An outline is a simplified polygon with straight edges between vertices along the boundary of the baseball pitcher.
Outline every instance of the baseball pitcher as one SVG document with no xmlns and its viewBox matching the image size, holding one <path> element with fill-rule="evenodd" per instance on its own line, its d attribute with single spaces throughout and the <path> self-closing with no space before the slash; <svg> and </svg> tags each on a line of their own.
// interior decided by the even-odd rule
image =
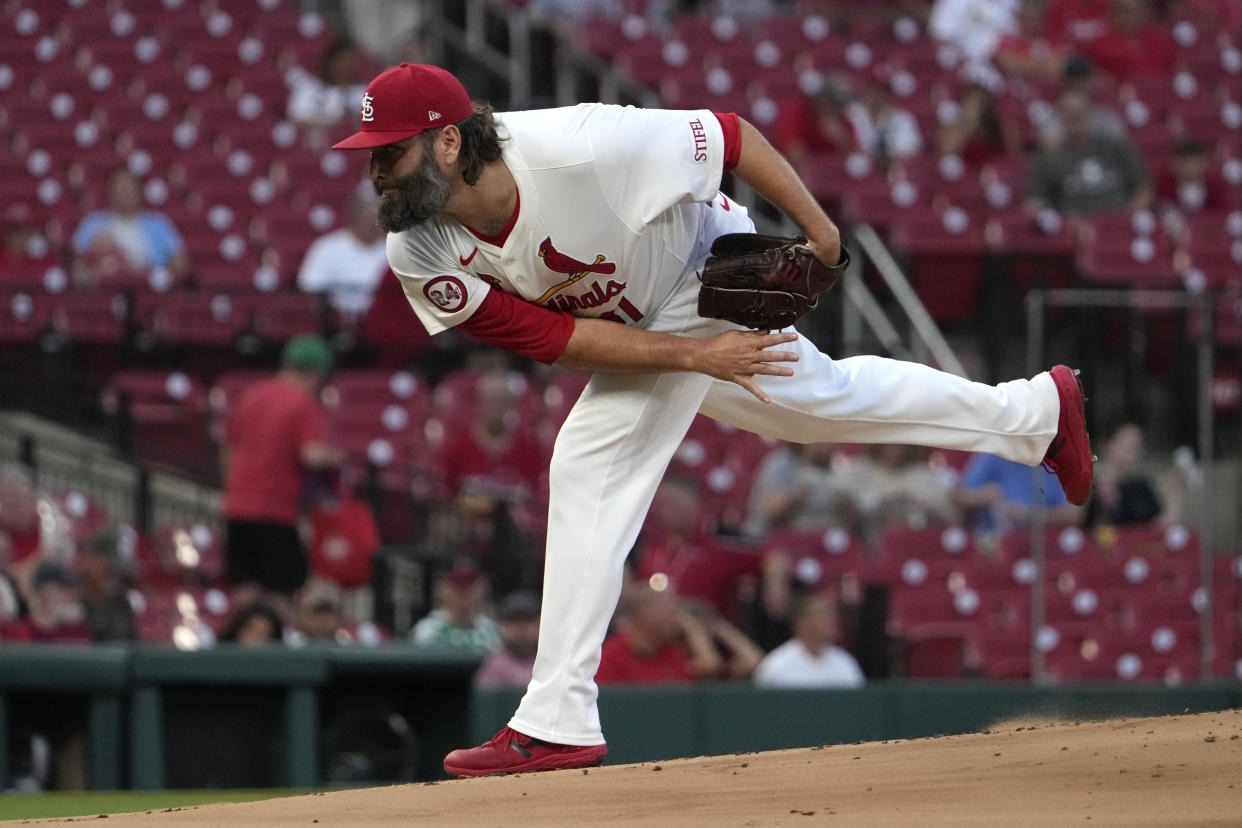
<svg viewBox="0 0 1242 828">
<path fill-rule="evenodd" d="M 551 465 L 543 618 L 533 679 L 510 724 L 483 746 L 453 751 L 443 762 L 448 774 L 471 776 L 596 765 L 606 756 L 593 682 L 605 634 L 622 585 L 623 566 L 661 477 L 696 413 L 773 438 L 798 442 L 902 443 L 986 452 L 1057 473 L 1069 500 L 1082 504 L 1089 492 L 1093 466 L 1077 379 L 1066 366 L 992 387 L 915 364 L 865 355 L 837 361 L 819 352 L 791 326 L 848 261 L 836 228 L 785 161 L 751 124 L 729 112 L 652 110 L 596 104 L 501 114 L 473 101 L 456 77 L 434 66 L 402 64 L 375 77 L 362 98 L 360 131 L 335 146 L 340 149 L 367 149 L 390 261 L 418 318 L 432 335 L 451 327 L 533 359 L 593 372 L 557 439 Z M 738 238 L 755 230 L 745 207 L 720 193 L 721 176 L 731 170 L 798 223 L 806 240 Z"/>
</svg>

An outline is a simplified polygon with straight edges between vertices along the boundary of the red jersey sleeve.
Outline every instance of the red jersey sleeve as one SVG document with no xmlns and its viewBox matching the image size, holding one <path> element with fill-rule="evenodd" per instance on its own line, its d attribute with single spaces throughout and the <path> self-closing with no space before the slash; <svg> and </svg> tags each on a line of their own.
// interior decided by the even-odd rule
<svg viewBox="0 0 1242 828">
<path fill-rule="evenodd" d="M 725 155 L 723 172 L 727 173 L 735 168 L 739 160 L 741 148 L 740 121 L 738 116 L 734 113 L 714 113 L 721 126 L 724 135 Z"/>
<path fill-rule="evenodd" d="M 497 289 L 489 291 L 476 311 L 469 317 L 458 324 L 458 328 L 487 343 L 527 356 L 545 364 L 552 364 L 561 356 L 573 331 L 574 323 L 572 315 L 530 303 Z"/>
</svg>

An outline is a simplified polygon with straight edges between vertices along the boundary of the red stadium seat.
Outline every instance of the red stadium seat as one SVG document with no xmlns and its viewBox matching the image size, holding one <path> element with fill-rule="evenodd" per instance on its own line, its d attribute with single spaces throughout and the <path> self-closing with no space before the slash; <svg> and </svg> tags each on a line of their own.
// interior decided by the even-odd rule
<svg viewBox="0 0 1242 828">
<path fill-rule="evenodd" d="M 959 207 L 950 207 L 941 214 L 928 210 L 910 210 L 892 229 L 892 241 L 912 258 L 911 280 L 932 317 L 943 324 L 961 323 L 974 319 L 978 313 L 984 265 L 987 254 L 982 225 Z"/>
<path fill-rule="evenodd" d="M 224 540 L 222 533 L 204 524 L 176 524 L 163 525 L 155 533 L 155 544 L 164 573 L 179 583 L 199 585 L 203 587 L 219 582 L 224 573 Z M 228 604 L 224 602 L 212 615 L 218 619 L 227 615 Z M 197 599 L 201 597 L 201 589 L 199 595 L 190 594 Z"/>
<path fill-rule="evenodd" d="M 10 291 L 6 285 L 4 290 L 0 290 L 0 344 L 13 345 L 32 345 L 44 331 L 51 320 L 55 298 L 32 292 L 17 290 Z"/>
</svg>

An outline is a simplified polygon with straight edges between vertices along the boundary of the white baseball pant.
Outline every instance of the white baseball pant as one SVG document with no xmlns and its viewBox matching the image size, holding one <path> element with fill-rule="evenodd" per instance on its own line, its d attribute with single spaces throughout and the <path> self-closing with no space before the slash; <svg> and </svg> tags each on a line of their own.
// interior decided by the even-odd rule
<svg viewBox="0 0 1242 828">
<path fill-rule="evenodd" d="M 916 364 L 869 356 L 832 360 L 803 338 L 781 347 L 798 351 L 794 377 L 761 376 L 758 381 L 773 402 L 764 405 L 738 385 L 693 373 L 595 374 L 558 435 L 550 468 L 550 501 L 541 628 L 533 678 L 509 727 L 548 742 L 571 745 L 593 745 L 603 743 L 594 680 L 602 644 L 622 586 L 624 564 L 667 465 L 698 411 L 731 425 L 787 441 L 911 444 L 991 453 L 1032 466 L 1039 463 L 1056 431 L 1060 399 L 1048 373 L 991 387 Z M 695 317 L 688 298 L 665 320 L 682 320 L 681 332 L 702 337 L 729 327 Z M 675 321 L 661 328 L 676 332 Z"/>
</svg>

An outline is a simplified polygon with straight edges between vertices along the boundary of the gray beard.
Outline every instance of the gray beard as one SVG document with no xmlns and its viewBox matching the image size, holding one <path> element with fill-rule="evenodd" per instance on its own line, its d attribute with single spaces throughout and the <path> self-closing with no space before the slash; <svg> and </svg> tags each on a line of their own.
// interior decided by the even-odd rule
<svg viewBox="0 0 1242 828">
<path fill-rule="evenodd" d="M 377 189 L 377 194 L 381 195 L 377 216 L 379 226 L 388 233 L 402 232 L 426 221 L 442 209 L 451 194 L 451 183 L 440 171 L 431 152 L 426 152 L 417 169 L 397 182 L 396 195 L 385 196 Z"/>
</svg>

